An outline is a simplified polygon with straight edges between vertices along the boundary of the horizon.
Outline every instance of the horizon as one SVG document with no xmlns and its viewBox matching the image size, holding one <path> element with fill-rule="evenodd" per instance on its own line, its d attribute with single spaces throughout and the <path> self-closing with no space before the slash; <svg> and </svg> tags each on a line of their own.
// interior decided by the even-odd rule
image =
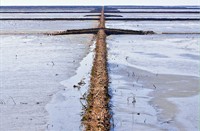
<svg viewBox="0 0 200 131">
<path fill-rule="evenodd" d="M 10 7 L 21 7 L 19 6 L 24 7 L 28 6 L 31 7 L 66 7 L 73 6 L 80 7 L 95 6 L 101 7 L 102 6 L 117 6 L 115 7 L 120 6 L 125 6 L 129 7 L 127 6 L 143 7 L 200 7 L 200 5 L 0 5 L 0 7 L 4 7 L 2 6 L 7 7 L 5 6 Z"/>
<path fill-rule="evenodd" d="M 171 0 L 161 0 L 163 1 L 157 0 L 122 0 L 108 0 L 104 1 L 100 0 L 84 0 L 86 1 L 75 0 L 71 1 L 71 0 L 34 0 L 19 0 L 15 1 L 11 0 L 1 0 L 0 5 L 3 6 L 104 6 L 102 5 L 107 6 L 109 5 L 116 6 L 114 5 L 119 6 L 119 5 L 124 6 L 128 5 L 135 6 L 200 6 L 200 1 L 198 0 L 175 0 L 177 1 Z"/>
</svg>

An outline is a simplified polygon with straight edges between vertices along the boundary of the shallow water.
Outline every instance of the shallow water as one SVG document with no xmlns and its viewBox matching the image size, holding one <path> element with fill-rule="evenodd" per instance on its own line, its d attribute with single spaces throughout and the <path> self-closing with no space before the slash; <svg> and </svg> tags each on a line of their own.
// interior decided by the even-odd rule
<svg viewBox="0 0 200 131">
<path fill-rule="evenodd" d="M 21 13 L 26 12 L 68 12 L 66 11 L 75 12 L 89 12 L 95 8 L 93 7 L 79 7 L 81 6 L 77 7 L 63 6 L 3 6 L 0 8 L 0 12 L 23 12 Z"/>
<path fill-rule="evenodd" d="M 97 27 L 98 23 L 98 21 L 76 21 L 76 24 L 74 24 L 74 21 L 18 21 L 12 20 L 14 21 L 0 21 L 0 34 L 18 33 L 43 33 L 47 32 L 64 31 L 70 29 L 79 29 L 92 28 Z"/>
<path fill-rule="evenodd" d="M 199 14 L 195 14 L 194 12 L 194 14 L 190 13 L 192 14 L 183 14 L 173 13 L 175 14 L 171 13 L 117 13 L 117 15 L 120 15 L 125 18 L 200 18 L 200 15 Z M 112 15 L 116 15 L 116 13 L 104 13 L 107 14 Z"/>
<path fill-rule="evenodd" d="M 200 33 L 200 22 L 198 21 L 163 21 L 155 21 L 151 22 L 147 21 L 109 21 L 107 22 L 106 23 L 106 27 L 109 28 L 127 29 L 136 30 L 150 31 L 154 31 L 154 32 L 159 34 L 160 33 L 164 33 L 162 32 L 169 33 Z"/>
<path fill-rule="evenodd" d="M 72 130 L 82 130 L 83 128 L 81 123 L 82 115 L 84 111 L 83 109 L 86 104 L 86 101 L 82 99 L 87 93 L 89 87 L 91 70 L 93 62 L 94 54 L 93 50 L 95 45 L 93 44 L 90 48 L 90 53 L 80 62 L 80 66 L 79 67 L 76 71 L 76 75 L 75 75 L 69 79 L 61 81 L 60 84 L 61 84 L 66 87 L 65 88 L 65 89 L 60 91 L 53 95 L 51 102 L 47 104 L 46 108 L 49 114 L 49 119 L 47 125 L 48 126 L 47 130 L 53 131 L 57 131 L 57 130 L 61 131 Z M 84 83 L 81 85 L 77 84 L 80 82 Z M 80 87 L 74 87 L 74 85 L 78 86 Z"/>
<path fill-rule="evenodd" d="M 173 74 L 193 76 L 199 76 L 199 58 L 199 45 L 199 35 L 150 35 L 146 36 L 130 35 L 122 35 L 120 36 L 109 36 L 107 40 L 109 44 L 110 48 L 110 52 L 115 55 L 110 55 L 111 58 L 114 59 L 117 57 L 121 58 L 121 61 L 118 61 L 118 63 L 124 62 L 129 63 L 133 66 L 141 69 L 160 74 Z M 114 48 L 114 50 L 111 49 Z"/>
<path fill-rule="evenodd" d="M 12 18 L 10 19 L 15 18 L 89 18 L 84 16 L 86 15 L 90 15 L 90 13 L 0 13 L 0 18 Z M 97 15 L 100 13 L 93 13 L 93 15 Z M 98 18 L 98 16 L 95 17 Z"/>
<path fill-rule="evenodd" d="M 150 36 L 126 35 L 111 36 L 107 37 L 108 49 L 108 65 L 110 81 L 111 82 L 109 86 L 112 97 L 111 100 L 111 110 L 113 114 L 113 123 L 114 125 L 113 130 L 151 130 L 155 131 L 160 130 L 167 130 L 171 131 L 186 130 L 190 129 L 194 130 L 198 130 L 198 119 L 195 112 L 197 112 L 198 112 L 198 108 L 193 108 L 194 107 L 198 107 L 197 97 L 193 97 L 199 94 L 198 88 L 199 82 L 199 59 L 195 59 L 199 56 L 199 36 L 195 35 L 148 35 Z M 183 107 L 187 105 L 191 105 L 194 112 L 190 112 L 187 108 Z M 184 118 L 193 119 L 193 124 L 185 125 L 188 121 L 188 120 Z M 185 104 L 182 104 L 181 100 L 185 100 Z M 176 99 L 180 99 L 180 101 L 175 101 Z"/>
<path fill-rule="evenodd" d="M 76 70 L 79 66 L 79 62 L 83 59 L 89 51 L 89 46 L 91 45 L 92 35 L 79 35 L 57 36 L 29 35 L 1 35 L 1 39 L 0 43 L 1 47 L 1 53 L 0 57 L 1 61 L 0 76 L 1 80 L 0 101 L 0 113 L 1 119 L 0 126 L 0 130 L 4 131 L 9 130 L 18 130 L 22 131 L 33 130 L 44 130 L 48 128 L 47 123 L 49 120 L 48 113 L 45 109 L 46 104 L 50 101 L 53 95 L 57 92 L 66 88 L 61 82 L 76 74 Z M 74 87 L 70 87 L 69 89 Z M 75 121 L 71 121 L 72 123 Z"/>
<path fill-rule="evenodd" d="M 178 9 L 163 9 L 165 8 L 161 9 L 163 8 L 159 9 L 141 9 L 143 8 L 139 9 L 141 8 L 131 9 L 132 8 L 128 9 L 130 8 L 125 9 L 127 8 L 122 9 L 118 9 L 118 10 L 126 12 L 124 11 L 151 11 L 149 12 L 154 11 L 160 12 L 158 11 L 164 11 L 169 12 L 167 11 L 171 12 L 170 11 L 176 12 L 177 11 L 181 11 L 179 12 L 184 11 L 185 12 L 186 11 L 190 12 L 191 11 L 198 11 L 199 13 L 200 9 L 199 7 L 193 8 L 195 7 L 191 8 L 187 8 L 187 6 L 184 10 L 183 8 L 181 9 L 182 8 Z"/>
<path fill-rule="evenodd" d="M 20 21 L 12 20 L 8 21 L 0 20 L 0 46 L 1 54 L 0 58 L 1 62 L 0 75 L 1 80 L 0 101 L 0 114 L 1 118 L 0 126 L 0 130 L 4 131 L 11 130 L 18 130 L 22 131 L 33 130 L 66 130 L 68 129 L 77 130 L 81 129 L 81 120 L 82 106 L 80 102 L 80 98 L 86 91 L 88 87 L 90 66 L 93 59 L 92 52 L 90 47 L 93 43 L 93 35 L 72 35 L 52 36 L 40 34 L 41 33 L 63 31 L 71 29 L 81 29 L 97 27 L 99 21 Z M 21 13 L 0 13 L 1 18 L 76 18 L 84 18 L 84 15 L 88 15 L 88 13 L 81 14 L 77 13 L 44 13 L 47 12 L 63 12 L 68 11 L 75 12 L 77 11 L 88 12 L 94 9 L 92 8 L 80 8 L 72 9 L 64 7 L 1 7 L 0 12 L 23 12 Z M 81 85 L 81 89 L 74 88 L 73 86 L 78 84 L 78 83 L 83 80 L 85 84 Z M 27 12 L 42 12 L 40 13 L 25 13 Z"/>
</svg>

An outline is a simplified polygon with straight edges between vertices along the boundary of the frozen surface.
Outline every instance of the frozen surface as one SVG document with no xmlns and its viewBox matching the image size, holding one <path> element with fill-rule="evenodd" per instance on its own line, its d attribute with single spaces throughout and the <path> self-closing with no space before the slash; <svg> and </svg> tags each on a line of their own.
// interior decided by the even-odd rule
<svg viewBox="0 0 200 131">
<path fill-rule="evenodd" d="M 142 30 L 146 31 L 148 30 L 153 31 L 157 33 L 167 32 L 168 33 L 200 33 L 200 22 L 198 21 L 164 21 L 155 21 L 151 22 L 147 21 L 113 21 L 107 21 L 106 23 L 106 27 L 109 28 L 129 29 L 134 30 Z"/>
<path fill-rule="evenodd" d="M 90 13 L 16 13 L 18 14 L 14 13 L 0 13 L 0 18 L 86 18 L 83 16 L 88 15 L 90 15 Z M 98 13 L 94 13 L 94 15 L 98 15 Z"/>
<path fill-rule="evenodd" d="M 80 62 L 86 55 L 89 51 L 89 46 L 91 45 L 92 35 L 79 35 L 57 36 L 31 35 L 1 35 L 0 46 L 1 53 L 0 58 L 1 62 L 0 75 L 1 84 L 0 89 L 0 131 L 7 131 L 15 130 L 25 131 L 29 130 L 31 131 L 40 130 L 44 130 L 50 127 L 47 123 L 49 118 L 48 113 L 45 109 L 46 104 L 49 102 L 55 93 L 66 88 L 67 87 L 60 82 L 67 80 L 75 74 Z M 73 125 L 75 121 L 76 122 L 74 118 L 70 117 L 65 117 L 65 119 L 69 125 Z M 70 86 L 65 90 L 72 90 L 78 93 L 80 92 Z M 60 99 L 64 100 L 64 98 L 60 97 Z M 72 92 L 66 92 L 67 94 Z"/>
<path fill-rule="evenodd" d="M 161 130 L 178 131 L 186 131 L 190 129 L 197 131 L 199 130 L 198 123 L 199 119 L 197 115 L 199 111 L 198 109 L 199 81 L 199 36 L 195 35 L 159 35 L 141 36 L 122 35 L 118 36 L 109 36 L 107 40 L 108 46 L 108 65 L 110 81 L 109 87 L 112 97 L 110 102 L 113 115 L 113 129 L 122 131 L 127 130 L 146 130 L 157 131 Z"/>
<path fill-rule="evenodd" d="M 30 33 L 34 32 L 38 33 L 45 32 L 62 31 L 70 29 L 77 29 L 92 28 L 97 27 L 98 23 L 98 21 L 63 21 L 0 21 L 0 34 L 11 33 Z"/>
<path fill-rule="evenodd" d="M 117 15 L 120 15 L 124 17 L 125 18 L 200 18 L 200 14 L 186 14 L 188 13 L 183 14 L 179 14 L 173 13 L 175 14 L 171 13 L 117 13 Z M 111 15 L 116 15 L 116 13 L 105 13 Z"/>
<path fill-rule="evenodd" d="M 200 50 L 199 48 L 200 44 L 199 41 L 200 39 L 198 35 L 154 35 L 142 36 L 134 35 L 136 36 L 126 35 L 119 36 L 109 36 L 107 41 L 111 47 L 116 49 L 110 51 L 114 54 L 123 60 L 124 55 L 130 64 L 135 67 L 155 73 L 164 74 L 175 74 L 182 75 L 195 76 L 199 77 L 199 59 L 200 55 L 199 54 Z M 119 61 L 117 62 L 121 63 L 124 61 Z"/>
</svg>

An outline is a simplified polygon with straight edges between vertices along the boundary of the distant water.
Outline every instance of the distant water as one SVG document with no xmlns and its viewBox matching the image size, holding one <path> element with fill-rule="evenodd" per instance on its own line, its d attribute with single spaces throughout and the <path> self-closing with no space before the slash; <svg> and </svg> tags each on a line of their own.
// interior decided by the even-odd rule
<svg viewBox="0 0 200 131">
<path fill-rule="evenodd" d="M 80 6 L 82 7 L 78 6 L 0 6 L 0 13 L 9 12 L 54 12 L 69 11 L 82 11 L 89 12 L 90 10 L 96 8 L 94 7 L 86 7 Z"/>
<path fill-rule="evenodd" d="M 7 12 L 39 12 L 52 12 L 69 11 L 82 11 L 89 12 L 89 10 L 93 9 L 102 8 L 99 6 L 0 6 L 0 13 Z M 123 9 L 121 8 L 126 9 L 178 9 L 176 10 L 181 9 L 188 10 L 188 11 L 192 9 L 193 10 L 200 10 L 200 6 L 112 6 L 113 9 L 121 7 L 119 8 Z"/>
</svg>

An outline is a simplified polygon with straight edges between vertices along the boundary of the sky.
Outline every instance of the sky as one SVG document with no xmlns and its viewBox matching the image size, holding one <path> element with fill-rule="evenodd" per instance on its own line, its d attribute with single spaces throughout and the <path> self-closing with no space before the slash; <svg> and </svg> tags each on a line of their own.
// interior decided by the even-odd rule
<svg viewBox="0 0 200 131">
<path fill-rule="evenodd" d="M 0 5 L 4 6 L 7 5 L 200 5 L 200 0 L 0 0 Z"/>
</svg>

